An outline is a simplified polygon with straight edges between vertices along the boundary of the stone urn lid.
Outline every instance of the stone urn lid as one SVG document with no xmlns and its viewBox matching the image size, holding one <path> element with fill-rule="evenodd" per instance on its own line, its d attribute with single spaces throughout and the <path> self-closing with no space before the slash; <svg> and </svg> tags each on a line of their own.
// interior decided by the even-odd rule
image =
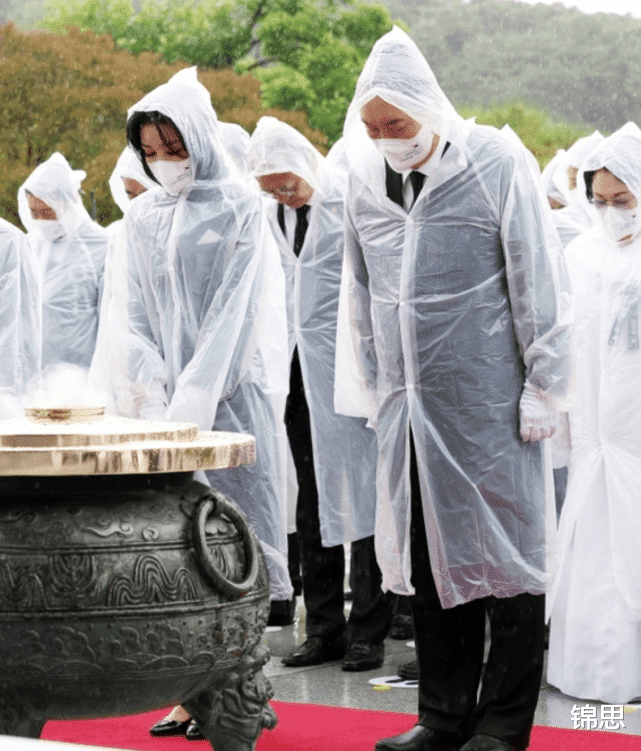
<svg viewBox="0 0 641 751">
<path fill-rule="evenodd" d="M 196 424 L 148 421 L 104 415 L 104 407 L 34 407 L 25 409 L 25 418 L 0 420 L 0 476 L 35 476 L 114 475 L 189 472 L 199 470 L 228 468 L 253 463 L 255 459 L 255 439 L 252 435 L 199 430 Z"/>
</svg>

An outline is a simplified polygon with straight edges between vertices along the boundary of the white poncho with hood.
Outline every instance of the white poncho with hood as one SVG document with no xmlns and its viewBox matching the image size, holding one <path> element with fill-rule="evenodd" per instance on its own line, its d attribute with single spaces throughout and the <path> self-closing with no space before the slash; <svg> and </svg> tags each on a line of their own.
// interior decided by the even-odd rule
<svg viewBox="0 0 641 751">
<path fill-rule="evenodd" d="M 54 153 L 48 160 L 38 166 L 19 189 L 18 200 L 20 218 L 27 231 L 38 262 L 43 295 L 42 368 L 62 362 L 89 367 L 95 349 L 108 239 L 107 231 L 93 222 L 83 205 L 79 192 L 86 173 L 80 170 L 73 170 L 62 154 Z M 28 192 L 56 211 L 56 220 L 36 220 L 32 218 L 27 201 Z"/>
<path fill-rule="evenodd" d="M 292 591 L 287 568 L 286 439 L 283 417 L 288 381 L 284 275 L 258 190 L 240 179 L 224 149 L 210 97 L 192 69 L 183 70 L 132 107 L 128 113 L 157 111 L 170 118 L 180 131 L 192 165 L 193 182 L 176 196 L 158 186 L 133 200 L 125 218 L 129 286 L 128 331 L 122 333 L 128 344 L 128 384 L 120 384 L 119 407 L 131 415 L 197 423 L 201 429 L 243 432 L 255 435 L 257 459 L 255 465 L 206 473 L 211 484 L 238 503 L 261 542 L 266 555 L 273 599 L 289 599 Z"/>
<path fill-rule="evenodd" d="M 522 442 L 519 433 L 519 402 L 525 379 L 546 395 L 562 394 L 565 390 L 570 297 L 560 289 L 565 278 L 559 240 L 531 157 L 516 138 L 464 121 L 455 113 L 418 48 L 405 33 L 396 27 L 376 43 L 361 75 L 345 123 L 346 152 L 351 166 L 347 190 L 345 266 L 339 319 L 336 400 L 338 411 L 369 418 L 377 432 L 379 446 L 376 545 L 386 590 L 411 592 L 409 472 L 410 427 L 414 439 L 431 566 L 442 606 L 449 607 L 489 595 L 504 597 L 545 591 L 546 534 L 542 445 Z M 384 161 L 360 120 L 361 107 L 378 95 L 441 137 L 436 152 L 424 168 L 428 173 L 422 190 L 409 213 L 386 196 Z"/>
<path fill-rule="evenodd" d="M 566 206 L 558 211 L 556 218 L 557 223 L 573 224 L 577 225 L 584 231 L 591 228 L 597 219 L 595 211 L 586 198 L 585 187 L 582 176 L 582 165 L 596 147 L 603 142 L 604 136 L 597 130 L 590 135 L 579 139 L 567 150 L 555 171 L 552 178 L 553 182 L 564 198 Z M 569 167 L 579 170 L 577 177 L 577 187 L 570 190 L 567 171 Z"/>
<path fill-rule="evenodd" d="M 119 236 L 124 230 L 124 220 L 121 218 L 111 223 L 107 228 L 110 235 L 105 267 L 103 293 L 100 314 L 100 320 L 94 357 L 90 367 L 92 385 L 102 388 L 106 396 L 109 411 L 116 411 L 112 383 L 116 384 L 126 371 L 127 353 L 126 341 L 119 335 L 126 327 L 128 296 L 128 284 L 126 270 L 126 242 Z M 157 183 L 145 172 L 138 156 L 131 147 L 127 146 L 122 152 L 109 179 L 109 185 L 114 201 L 125 215 L 132 201 L 127 194 L 123 178 L 134 179 L 147 190 L 158 187 Z"/>
<path fill-rule="evenodd" d="M 41 313 L 40 289 L 37 267 L 33 251 L 25 234 L 12 224 L 0 218 L 0 363 L 0 419 L 21 417 L 24 404 L 24 397 L 30 387 L 35 385 L 32 380 L 40 371 Z"/>
<path fill-rule="evenodd" d="M 318 489 L 320 526 L 323 545 L 329 547 L 373 536 L 376 499 L 375 480 L 377 449 L 375 435 L 363 418 L 349 417 L 335 413 L 333 401 L 337 315 L 343 253 L 344 174 L 328 162 L 312 144 L 294 128 L 272 117 L 262 117 L 251 137 L 249 156 L 250 173 L 254 176 L 291 172 L 305 180 L 314 190 L 309 206 L 307 232 L 298 258 L 280 228 L 277 217 L 278 202 L 270 197 L 265 199 L 271 227 L 278 244 L 286 276 L 289 330 L 289 356 L 297 347 L 310 415 L 315 476 Z"/>
<path fill-rule="evenodd" d="M 639 497 L 641 470 L 641 353 L 639 334 L 639 308 L 641 300 L 641 130 L 631 122 L 603 141 L 582 166 L 592 172 L 606 167 L 637 198 L 636 223 L 631 241 L 616 242 L 600 221 L 567 246 L 566 255 L 575 299 L 576 315 L 572 370 L 573 398 L 569 413 L 571 440 L 568 487 L 559 525 L 559 564 L 548 602 L 551 618 L 548 680 L 563 691 L 576 697 L 620 704 L 641 696 L 641 565 Z"/>
</svg>

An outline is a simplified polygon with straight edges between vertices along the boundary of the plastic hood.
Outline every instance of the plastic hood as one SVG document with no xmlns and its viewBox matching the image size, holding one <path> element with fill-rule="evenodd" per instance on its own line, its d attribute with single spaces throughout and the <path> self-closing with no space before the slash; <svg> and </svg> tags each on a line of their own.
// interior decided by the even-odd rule
<svg viewBox="0 0 641 751">
<path fill-rule="evenodd" d="M 226 153 L 217 117 L 211 103 L 209 92 L 198 80 L 196 66 L 178 72 L 166 83 L 153 90 L 128 110 L 128 120 L 137 112 L 159 112 L 172 120 L 179 130 L 192 161 L 195 182 L 199 182 L 224 179 L 231 171 L 238 172 L 232 165 L 231 157 Z"/>
<path fill-rule="evenodd" d="M 273 117 L 267 116 L 260 119 L 250 139 L 249 168 L 251 176 L 258 177 L 271 174 L 291 172 L 304 179 L 314 190 L 316 194 L 323 194 L 322 186 L 325 181 L 324 174 L 326 170 L 325 159 L 315 147 L 297 130 Z"/>
<path fill-rule="evenodd" d="M 109 186 L 115 202 L 124 214 L 131 201 L 127 195 L 122 178 L 127 178 L 134 179 L 147 189 L 157 188 L 158 184 L 154 181 L 145 173 L 139 158 L 135 152 L 131 147 L 127 146 L 120 155 L 113 172 L 109 180 Z"/>
<path fill-rule="evenodd" d="M 601 168 L 606 168 L 616 177 L 627 186 L 630 191 L 641 201 L 641 130 L 634 122 L 629 122 L 604 140 L 590 155 L 583 165 L 583 171 L 595 171 Z"/>
<path fill-rule="evenodd" d="M 51 157 L 36 168 L 18 190 L 18 204 L 20 219 L 28 232 L 34 232 L 37 226 L 31 216 L 27 200 L 27 192 L 37 197 L 55 210 L 58 219 L 63 225 L 68 237 L 73 237 L 81 224 L 92 221 L 82 202 L 79 192 L 87 173 L 81 170 L 73 170 L 64 156 L 56 151 Z"/>
</svg>

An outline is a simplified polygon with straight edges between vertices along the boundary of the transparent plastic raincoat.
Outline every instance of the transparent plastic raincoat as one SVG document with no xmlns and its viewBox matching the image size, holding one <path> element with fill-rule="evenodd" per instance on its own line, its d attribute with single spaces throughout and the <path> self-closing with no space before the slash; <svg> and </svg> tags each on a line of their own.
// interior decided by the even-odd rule
<svg viewBox="0 0 641 751">
<path fill-rule="evenodd" d="M 316 481 L 318 489 L 320 526 L 323 545 L 329 547 L 373 536 L 376 499 L 375 478 L 377 450 L 375 433 L 365 425 L 367 420 L 336 414 L 333 403 L 335 350 L 338 303 L 343 255 L 344 175 L 330 164 L 306 138 L 292 127 L 272 117 L 262 117 L 252 135 L 249 154 L 250 173 L 255 177 L 276 173 L 292 172 L 307 181 L 314 190 L 309 206 L 308 227 L 298 258 L 278 225 L 276 199 L 265 198 L 270 223 L 279 248 L 287 280 L 287 292 L 290 359 L 297 346 L 310 416 Z"/>
<path fill-rule="evenodd" d="M 129 207 L 131 200 L 127 194 L 123 180 L 123 178 L 129 178 L 135 180 L 148 190 L 159 186 L 158 184 L 147 175 L 143 168 L 139 158 L 133 149 L 128 145 L 121 154 L 109 179 L 109 186 L 114 200 L 124 215 Z M 116 224 L 115 222 L 110 226 L 112 227 Z"/>
<path fill-rule="evenodd" d="M 27 392 L 31 379 L 40 371 L 41 319 L 40 291 L 37 275 L 37 268 L 32 249 L 24 233 L 10 223 L 0 219 L 0 363 L 0 419 L 22 416 L 23 397 Z"/>
<path fill-rule="evenodd" d="M 239 172 L 244 175 L 247 171 L 247 157 L 250 139 L 249 133 L 241 126 L 235 123 L 230 123 L 219 121 L 219 125 L 222 139 L 227 150 Z"/>
<path fill-rule="evenodd" d="M 336 407 L 340 412 L 368 417 L 377 430 L 379 449 L 376 542 L 385 588 L 401 593 L 411 591 L 409 473 L 410 426 L 414 439 L 431 565 L 442 606 L 448 607 L 489 595 L 508 597 L 523 592 L 538 594 L 545 590 L 545 526 L 542 445 L 520 441 L 518 420 L 519 402 L 525 379 L 547 396 L 565 392 L 570 311 L 559 241 L 538 176 L 523 145 L 493 129 L 464 122 L 453 110 L 416 45 L 397 27 L 376 43 L 360 77 L 345 123 L 346 151 L 351 164 L 346 203 L 346 248 L 339 317 Z M 436 154 L 428 163 L 424 186 L 409 213 L 386 197 L 384 161 L 360 122 L 360 108 L 377 95 L 441 135 Z"/>
<path fill-rule="evenodd" d="M 121 333 L 128 341 L 128 384 L 120 383 L 119 408 L 131 415 L 197 423 L 201 428 L 250 433 L 256 437 L 257 460 L 255 465 L 206 473 L 211 484 L 237 502 L 247 516 L 266 553 L 273 599 L 290 599 L 292 590 L 287 568 L 286 439 L 283 417 L 288 386 L 285 281 L 277 249 L 268 226 L 261 197 L 257 189 L 240 180 L 223 146 L 216 117 L 207 90 L 198 82 L 195 68 L 184 70 L 143 98 L 128 113 L 157 111 L 170 118 L 180 131 L 192 164 L 194 182 L 176 196 L 159 187 L 133 200 L 125 218 L 126 259 L 129 284 L 128 331 Z"/>
<path fill-rule="evenodd" d="M 566 250 L 576 309 L 572 375 L 573 395 L 570 413 L 571 450 L 567 493 L 559 525 L 559 564 L 548 602 L 551 622 L 548 680 L 570 695 L 622 704 L 641 695 L 641 568 L 639 496 L 641 469 L 641 350 L 639 343 L 639 304 L 641 297 L 641 236 L 623 244 L 611 239 L 600 222 L 579 237 Z M 641 205 L 641 130 L 630 122 L 605 140 L 583 165 L 590 172 L 605 167 L 629 188 Z"/>
<path fill-rule="evenodd" d="M 107 231 L 93 222 L 83 205 L 79 191 L 86 172 L 72 169 L 62 153 L 54 153 L 48 160 L 38 166 L 19 189 L 18 202 L 20 219 L 27 230 L 29 240 L 36 254 L 43 297 L 42 368 L 62 361 L 89 368 L 95 349 L 108 239 Z M 54 240 L 46 239 L 40 232 L 38 222 L 32 218 L 27 199 L 28 192 L 45 203 L 56 212 L 60 235 Z"/>
<path fill-rule="evenodd" d="M 566 151 L 560 148 L 553 159 L 546 165 L 541 174 L 544 191 L 548 199 L 553 199 L 565 207 L 568 203 L 568 188 L 566 171 L 567 167 Z M 553 211 L 554 222 L 563 247 L 567 246 L 571 241 L 586 229 L 573 218 L 570 212 L 564 212 L 558 208 Z M 563 190 L 556 184 L 560 178 Z"/>
<path fill-rule="evenodd" d="M 103 291 L 95 353 L 90 369 L 92 385 L 102 388 L 107 400 L 107 405 L 110 412 L 118 411 L 114 401 L 114 389 L 111 385 L 124 378 L 128 356 L 127 342 L 119 335 L 126 327 L 128 299 L 128 285 L 126 269 L 126 243 L 118 235 L 124 231 L 124 219 L 119 219 L 108 225 L 109 241 L 105 265 Z M 131 147 L 127 146 L 121 154 L 109 180 L 109 186 L 114 200 L 124 215 L 127 211 L 132 199 L 127 194 L 123 178 L 134 179 L 147 190 L 159 187 L 145 172 L 139 158 Z M 126 388 L 126 381 L 117 388 L 118 393 Z"/>
<path fill-rule="evenodd" d="M 563 209 L 560 209 L 556 219 L 558 223 L 563 222 L 571 226 L 571 223 L 577 224 L 583 230 L 589 229 L 597 219 L 596 214 L 586 197 L 582 173 L 582 164 L 596 147 L 604 140 L 604 136 L 597 130 L 589 136 L 578 139 L 565 153 L 563 158 L 557 167 L 552 177 L 553 182 L 564 197 L 566 205 Z M 577 179 L 577 187 L 573 189 L 569 188 L 567 170 L 570 166 L 578 170 Z"/>
</svg>

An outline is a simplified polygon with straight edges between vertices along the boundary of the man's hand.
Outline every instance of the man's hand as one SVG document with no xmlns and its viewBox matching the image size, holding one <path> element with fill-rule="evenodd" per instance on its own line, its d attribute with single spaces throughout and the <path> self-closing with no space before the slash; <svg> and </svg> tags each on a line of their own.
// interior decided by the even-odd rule
<svg viewBox="0 0 641 751">
<path fill-rule="evenodd" d="M 535 442 L 554 436 L 558 426 L 558 410 L 553 398 L 539 391 L 526 381 L 519 403 L 520 423 L 520 437 L 525 442 Z"/>
</svg>

